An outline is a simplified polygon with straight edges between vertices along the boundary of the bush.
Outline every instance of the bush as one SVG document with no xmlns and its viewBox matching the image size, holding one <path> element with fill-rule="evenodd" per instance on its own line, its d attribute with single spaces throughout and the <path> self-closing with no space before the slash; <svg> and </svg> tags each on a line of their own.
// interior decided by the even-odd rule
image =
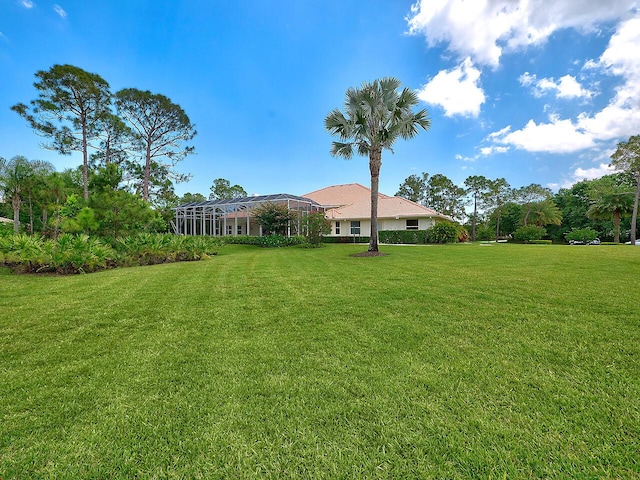
<svg viewBox="0 0 640 480">
<path fill-rule="evenodd" d="M 306 240 L 304 236 L 292 236 L 288 237 L 280 235 L 267 235 L 269 236 L 255 237 L 259 240 L 257 244 L 264 248 L 274 248 L 285 247 L 304 244 Z"/>
<path fill-rule="evenodd" d="M 486 241 L 495 239 L 495 230 L 485 225 L 476 225 L 476 240 L 481 240 Z"/>
<path fill-rule="evenodd" d="M 324 243 L 370 243 L 370 236 L 326 236 L 322 239 Z"/>
<path fill-rule="evenodd" d="M 302 223 L 305 234 L 306 241 L 309 246 L 318 246 L 322 243 L 323 237 L 331 232 L 331 223 L 325 216 L 324 212 L 314 212 L 304 217 Z"/>
<path fill-rule="evenodd" d="M 183 261 L 198 260 L 216 254 L 222 244 L 221 237 L 181 236 L 169 234 L 143 234 L 120 238 L 111 242 L 86 235 L 63 234 L 56 240 L 46 240 L 42 238 L 19 234 L 0 237 L 0 262 L 11 267 L 15 271 L 26 273 L 54 273 L 65 274 L 88 273 L 118 266 L 131 266 Z"/>
<path fill-rule="evenodd" d="M 394 230 L 388 231 L 379 231 L 379 239 L 380 243 L 395 244 L 422 244 L 426 243 L 426 232 L 417 230 Z"/>
<path fill-rule="evenodd" d="M 527 226 L 522 226 L 517 229 L 514 233 L 514 240 L 521 241 L 526 243 L 530 243 L 535 240 L 539 240 L 543 238 L 547 233 L 545 228 L 540 226 L 531 225 Z"/>
<path fill-rule="evenodd" d="M 533 244 L 539 244 L 550 245 L 552 244 L 552 240 L 537 239 L 535 240 L 530 240 L 526 243 Z"/>
<path fill-rule="evenodd" d="M 426 230 L 426 238 L 428 243 L 436 243 L 440 244 L 449 243 L 455 243 L 458 239 L 460 226 L 450 222 L 442 222 L 438 223 Z"/>
<path fill-rule="evenodd" d="M 598 237 L 598 233 L 594 230 L 589 228 L 585 228 L 583 229 L 572 229 L 572 231 L 565 234 L 566 240 L 570 242 L 578 242 L 586 244 L 594 240 Z"/>
</svg>

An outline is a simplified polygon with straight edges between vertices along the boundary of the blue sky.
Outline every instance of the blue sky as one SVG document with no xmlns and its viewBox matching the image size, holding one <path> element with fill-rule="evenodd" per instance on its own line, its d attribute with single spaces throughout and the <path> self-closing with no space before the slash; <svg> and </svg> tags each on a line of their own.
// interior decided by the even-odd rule
<svg viewBox="0 0 640 480">
<path fill-rule="evenodd" d="M 192 181 L 176 186 L 177 193 L 196 192 L 208 195 L 213 179 L 221 177 L 243 186 L 250 194 L 286 193 L 303 194 L 329 185 L 356 182 L 369 185 L 367 158 L 357 157 L 349 161 L 329 156 L 332 138 L 324 129 L 323 120 L 332 108 L 342 107 L 346 88 L 389 75 L 420 94 L 422 108 L 428 108 L 432 123 L 431 129 L 383 154 L 380 191 L 392 195 L 407 176 L 423 172 L 444 174 L 460 185 L 468 176 L 505 177 L 514 188 L 536 182 L 554 189 L 608 173 L 607 165 L 616 143 L 640 132 L 640 0 L 340 0 L 150 1 L 0 0 L 0 157 L 22 156 L 50 161 L 60 170 L 81 164 L 78 156 L 65 157 L 38 147 L 41 140 L 9 106 L 35 99 L 34 74 L 55 64 L 72 64 L 102 76 L 115 91 L 129 86 L 165 95 L 182 106 L 199 131 L 193 143 L 197 153 L 179 164 L 181 171 L 193 174 Z"/>
</svg>

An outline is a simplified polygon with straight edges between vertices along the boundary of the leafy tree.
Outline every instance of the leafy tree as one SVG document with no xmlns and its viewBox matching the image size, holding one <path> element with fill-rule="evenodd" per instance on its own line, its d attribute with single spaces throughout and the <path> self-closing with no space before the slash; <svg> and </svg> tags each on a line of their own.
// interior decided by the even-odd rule
<svg viewBox="0 0 640 480">
<path fill-rule="evenodd" d="M 523 223 L 524 227 L 528 225 L 528 221 L 535 205 L 550 198 L 552 194 L 551 190 L 538 184 L 533 184 L 520 188 L 514 191 L 515 200 L 522 205 Z"/>
<path fill-rule="evenodd" d="M 130 145 L 133 138 L 133 133 L 123 120 L 115 114 L 109 112 L 104 114 L 98 121 L 96 125 L 96 138 L 99 142 L 93 146 L 98 151 L 91 155 L 91 167 L 96 168 L 114 163 L 120 166 L 127 164 L 129 156 L 128 157 L 127 149 Z"/>
<path fill-rule="evenodd" d="M 127 88 L 116 93 L 116 105 L 118 112 L 130 125 L 134 133 L 134 139 L 133 149 L 139 153 L 142 159 L 142 165 L 139 171 L 142 197 L 145 201 L 149 200 L 153 173 L 160 179 L 169 178 L 177 182 L 186 181 L 189 177 L 172 170 L 176 164 L 194 151 L 194 146 L 183 146 L 183 142 L 188 142 L 193 139 L 197 132 L 182 108 L 163 95 L 140 90 L 133 88 Z"/>
<path fill-rule="evenodd" d="M 371 228 L 369 252 L 378 252 L 378 234 L 377 219 L 380 171 L 382 164 L 382 150 L 391 149 L 397 138 L 408 139 L 415 137 L 418 133 L 418 127 L 426 130 L 431 126 L 426 109 L 414 113 L 411 108 L 419 103 L 416 92 L 405 87 L 399 94 L 398 92 L 402 82 L 394 78 L 385 78 L 370 82 L 364 82 L 360 88 L 349 88 L 346 93 L 345 114 L 338 109 L 332 110 L 325 119 L 325 129 L 341 140 L 332 142 L 331 155 L 351 159 L 355 151 L 359 155 L 369 157 L 369 167 L 371 179 Z"/>
<path fill-rule="evenodd" d="M 205 196 L 199 193 L 191 193 L 187 192 L 181 197 L 179 199 L 177 203 L 180 205 L 183 205 L 189 203 L 197 203 L 206 201 L 207 199 Z"/>
<path fill-rule="evenodd" d="M 630 191 L 629 185 L 619 184 L 623 177 L 619 175 L 609 175 L 590 182 L 589 196 L 592 202 L 586 213 L 589 218 L 600 219 L 609 219 L 613 218 L 614 230 L 614 243 L 620 243 L 620 225 L 622 216 L 632 213 L 633 209 L 633 192 Z"/>
<path fill-rule="evenodd" d="M 474 207 L 472 221 L 472 229 L 471 240 L 476 241 L 476 230 L 478 211 L 478 202 L 488 190 L 489 186 L 489 180 L 483 176 L 470 176 L 465 180 L 464 184 L 467 188 L 466 193 L 472 195 Z"/>
<path fill-rule="evenodd" d="M 47 226 L 47 216 L 48 208 L 51 207 L 54 214 L 53 236 L 54 240 L 58 238 L 60 226 L 60 212 L 62 204 L 66 199 L 67 186 L 66 184 L 64 175 L 57 172 L 53 172 L 45 179 L 45 191 L 48 195 L 45 196 L 45 202 L 43 208 L 43 225 Z"/>
<path fill-rule="evenodd" d="M 399 187 L 398 191 L 395 195 L 405 198 L 416 203 L 424 204 L 426 199 L 427 188 L 427 182 L 429 178 L 429 173 L 423 172 L 420 176 L 415 174 L 408 176 Z"/>
<path fill-rule="evenodd" d="M 267 235 L 286 235 L 288 229 L 292 221 L 296 219 L 296 213 L 289 210 L 286 204 L 282 204 L 266 202 L 251 210 L 251 215 L 256 218 L 263 228 L 263 232 Z"/>
<path fill-rule="evenodd" d="M 632 211 L 631 230 L 631 245 L 635 245 L 637 229 L 637 223 L 638 209 L 640 198 L 640 134 L 629 138 L 628 142 L 622 142 L 618 143 L 617 149 L 611 157 L 612 160 L 610 165 L 619 170 L 630 173 L 636 181 L 636 187 Z"/>
<path fill-rule="evenodd" d="M 504 178 L 497 178 L 499 179 L 489 181 L 489 188 L 482 197 L 485 205 L 489 208 L 493 209 L 494 213 L 496 216 L 496 242 L 500 234 L 500 223 L 502 211 L 504 204 L 512 198 L 513 194 L 509 184 Z"/>
<path fill-rule="evenodd" d="M 38 71 L 35 75 L 38 80 L 34 85 L 40 97 L 30 102 L 31 106 L 21 103 L 15 105 L 11 108 L 25 119 L 38 134 L 51 139 L 51 143 L 45 144 L 45 148 L 56 150 L 62 154 L 69 154 L 73 151 L 83 152 L 83 174 L 84 200 L 88 200 L 88 182 L 89 160 L 88 151 L 89 141 L 97 135 L 98 123 L 108 113 L 111 103 L 111 95 L 108 83 L 97 74 L 90 73 L 72 65 L 54 65 L 49 71 Z"/>
<path fill-rule="evenodd" d="M 26 202 L 28 206 L 29 224 L 29 232 L 34 234 L 34 202 L 41 201 L 46 194 L 45 188 L 47 188 L 46 179 L 48 175 L 55 171 L 54 166 L 49 162 L 38 160 L 29 161 L 29 171 L 24 184 L 24 191 Z"/>
<path fill-rule="evenodd" d="M 231 199 L 233 198 L 246 197 L 247 193 L 244 188 L 236 184 L 232 186 L 231 185 L 229 180 L 222 178 L 214 179 L 213 184 L 210 188 L 211 192 L 209 196 L 209 200 Z"/>
<path fill-rule="evenodd" d="M 132 234 L 144 230 L 155 230 L 155 224 L 157 215 L 149 204 L 136 195 L 120 187 L 122 179 L 122 170 L 113 163 L 99 169 L 91 176 L 90 183 L 92 193 L 90 197 L 89 205 L 94 213 L 95 219 L 98 225 L 94 228 L 101 234 L 116 237 L 125 234 Z M 81 216 L 77 214 L 76 219 Z"/>
<path fill-rule="evenodd" d="M 466 193 L 465 189 L 457 186 L 446 176 L 441 174 L 437 174 L 428 179 L 424 203 L 426 206 L 455 219 L 461 219 L 464 215 L 464 206 L 465 202 L 464 197 Z"/>
</svg>

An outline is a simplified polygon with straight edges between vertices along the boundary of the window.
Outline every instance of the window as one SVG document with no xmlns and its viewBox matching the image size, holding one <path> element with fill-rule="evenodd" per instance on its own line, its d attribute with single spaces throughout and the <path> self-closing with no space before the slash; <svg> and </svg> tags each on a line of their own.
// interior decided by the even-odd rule
<svg viewBox="0 0 640 480">
<path fill-rule="evenodd" d="M 227 225 L 227 235 L 233 235 L 233 225 Z"/>
<path fill-rule="evenodd" d="M 360 221 L 351 221 L 350 225 L 351 235 L 360 235 Z"/>
<path fill-rule="evenodd" d="M 337 221 L 335 223 L 335 234 L 338 235 L 340 234 L 340 223 L 341 222 Z"/>
<path fill-rule="evenodd" d="M 417 230 L 419 229 L 418 224 L 418 219 L 407 219 L 406 222 L 406 230 Z"/>
<path fill-rule="evenodd" d="M 240 225 L 238 225 L 237 229 L 237 233 L 238 235 L 242 235 L 242 226 Z"/>
</svg>

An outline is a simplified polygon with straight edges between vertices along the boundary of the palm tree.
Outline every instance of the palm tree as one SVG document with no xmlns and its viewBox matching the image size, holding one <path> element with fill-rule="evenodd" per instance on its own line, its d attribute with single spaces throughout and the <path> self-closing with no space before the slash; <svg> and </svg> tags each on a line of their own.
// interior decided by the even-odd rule
<svg viewBox="0 0 640 480">
<path fill-rule="evenodd" d="M 627 188 L 618 187 L 601 194 L 591 205 L 587 211 L 587 217 L 595 219 L 603 219 L 607 220 L 613 216 L 614 230 L 614 242 L 619 244 L 620 238 L 620 227 L 621 217 L 633 212 L 633 201 L 632 192 L 629 192 Z"/>
<path fill-rule="evenodd" d="M 14 231 L 18 233 L 20 224 L 19 216 L 24 194 L 23 191 L 30 175 L 30 167 L 29 162 L 25 156 L 16 156 L 4 163 L 0 176 L 0 189 L 4 192 L 4 196 L 10 199 L 13 210 Z"/>
<path fill-rule="evenodd" d="M 640 135 L 630 136 L 627 142 L 618 143 L 617 149 L 611 157 L 612 160 L 610 165 L 618 170 L 630 173 L 636 181 L 636 187 L 632 212 L 631 229 L 631 236 L 630 241 L 631 245 L 635 245 L 636 238 L 637 220 L 640 198 Z"/>
<path fill-rule="evenodd" d="M 349 159 L 353 157 L 355 147 L 357 154 L 369 157 L 369 166 L 371 178 L 371 230 L 369 252 L 378 252 L 377 209 L 378 203 L 379 176 L 382 163 L 382 149 L 392 150 L 393 143 L 399 138 L 410 139 L 417 135 L 420 127 L 426 130 L 431 126 L 427 111 L 423 109 L 414 113 L 411 108 L 418 103 L 417 93 L 407 88 L 398 93 L 401 82 L 395 78 L 389 77 L 370 82 L 364 82 L 360 88 L 349 88 L 346 93 L 345 105 L 345 114 L 338 109 L 332 110 L 325 119 L 325 129 L 341 140 L 332 142 L 331 155 Z"/>
<path fill-rule="evenodd" d="M 541 200 L 530 204 L 531 212 L 530 214 L 535 223 L 538 227 L 551 224 L 559 226 L 562 222 L 562 212 L 551 199 Z"/>
</svg>

